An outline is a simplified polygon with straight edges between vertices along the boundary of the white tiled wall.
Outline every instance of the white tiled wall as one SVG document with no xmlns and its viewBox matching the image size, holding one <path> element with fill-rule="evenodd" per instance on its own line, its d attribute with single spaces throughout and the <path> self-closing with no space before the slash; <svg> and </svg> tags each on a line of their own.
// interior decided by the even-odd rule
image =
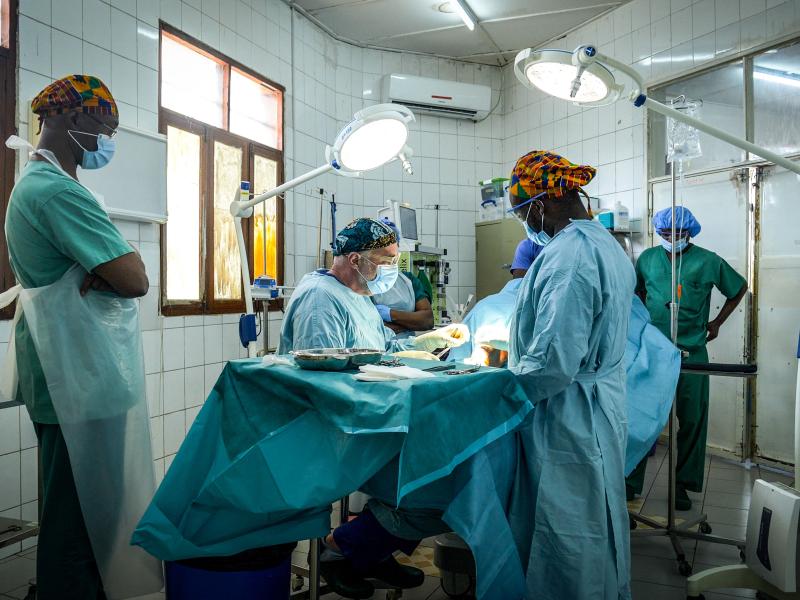
<svg viewBox="0 0 800 600">
<path fill-rule="evenodd" d="M 765 44 L 800 34 L 800 1 L 791 0 L 634 0 L 629 3 L 571 33 L 565 38 L 547 46 L 571 50 L 582 44 L 593 43 L 603 52 L 635 67 L 649 84 L 679 76 Z M 573 161 L 598 166 L 598 174 L 586 191 L 601 198 L 603 207 L 611 208 L 617 200 L 630 208 L 632 217 L 646 217 L 645 147 L 646 123 L 644 110 L 635 108 L 627 101 L 600 108 L 580 108 L 523 87 L 507 66 L 504 81 L 503 96 L 505 101 L 503 161 L 504 169 L 510 169 L 518 157 L 535 148 L 552 149 Z"/>
<path fill-rule="evenodd" d="M 399 72 L 492 85 L 496 101 L 502 86 L 500 69 L 403 54 L 358 49 L 335 41 L 299 16 L 293 20 L 289 8 L 279 0 L 20 0 L 19 135 L 27 135 L 28 104 L 32 96 L 52 80 L 69 73 L 93 73 L 105 81 L 119 101 L 121 123 L 151 131 L 157 130 L 158 20 L 169 23 L 286 87 L 285 139 L 286 179 L 324 162 L 324 148 L 357 109 L 380 101 L 379 80 L 384 73 Z M 439 246 L 448 249 L 452 267 L 450 295 L 463 301 L 474 288 L 474 222 L 478 201 L 477 180 L 501 174 L 502 116 L 495 115 L 479 124 L 422 116 L 412 128 L 415 176 L 405 176 L 395 164 L 358 179 L 326 175 L 286 195 L 286 284 L 290 285 L 316 266 L 320 200 L 313 187 L 336 193 L 338 228 L 357 216 L 371 216 L 388 198 L 404 200 L 418 208 L 423 243 L 434 246 L 434 204 L 442 205 Z M 238 315 L 164 318 L 158 315 L 159 233 L 155 225 L 118 221 L 117 226 L 143 256 L 151 282 L 151 292 L 140 302 L 153 447 L 157 476 L 162 477 L 226 361 L 243 355 L 238 340 Z M 0 410 L 0 515 L 36 518 L 35 435 L 24 408 Z M 280 315 L 273 315 L 268 328 L 273 348 L 280 331 Z M 323 250 L 331 240 L 328 206 L 323 209 Z M 10 324 L 0 321 L 0 356 L 4 356 Z M 0 551 L 0 557 L 20 549 L 17 545 Z M 292 58 L 291 29 L 295 37 L 294 64 Z"/>
</svg>

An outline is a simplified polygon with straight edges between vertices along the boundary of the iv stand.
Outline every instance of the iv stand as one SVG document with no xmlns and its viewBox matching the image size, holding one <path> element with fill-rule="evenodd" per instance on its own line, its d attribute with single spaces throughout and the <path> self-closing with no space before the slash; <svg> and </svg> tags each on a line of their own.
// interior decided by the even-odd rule
<svg viewBox="0 0 800 600">
<path fill-rule="evenodd" d="M 692 572 L 692 567 L 687 558 L 680 539 L 687 539 L 736 546 L 740 549 L 740 553 L 744 552 L 744 541 L 709 535 L 713 532 L 704 513 L 679 524 L 676 522 L 675 499 L 677 456 L 677 419 L 676 406 L 677 396 L 675 396 L 670 410 L 668 434 L 668 507 L 666 524 L 629 510 L 632 530 L 636 528 L 636 522 L 646 525 L 649 529 L 631 531 L 631 537 L 652 537 L 668 536 L 674 549 L 680 575 L 689 576 Z M 671 275 L 672 287 L 670 307 L 670 330 L 672 343 L 677 347 L 678 321 L 678 314 L 676 270 L 676 254 L 674 243 L 676 232 L 675 214 L 676 204 L 676 183 L 675 166 L 673 162 L 671 170 L 672 204 L 672 226 L 671 231 L 673 243 L 671 254 Z M 751 377 L 753 373 L 731 371 L 725 372 L 709 370 L 709 374 L 737 377 Z M 696 525 L 700 531 L 691 531 Z"/>
</svg>

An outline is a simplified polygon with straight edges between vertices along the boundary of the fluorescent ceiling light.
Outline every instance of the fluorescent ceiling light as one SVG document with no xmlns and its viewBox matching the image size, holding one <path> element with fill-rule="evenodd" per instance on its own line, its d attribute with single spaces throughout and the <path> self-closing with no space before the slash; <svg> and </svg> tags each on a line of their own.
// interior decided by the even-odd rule
<svg viewBox="0 0 800 600">
<path fill-rule="evenodd" d="M 456 12 L 461 18 L 470 31 L 475 30 L 475 20 L 472 11 L 468 7 L 465 0 L 449 0 Z"/>
</svg>

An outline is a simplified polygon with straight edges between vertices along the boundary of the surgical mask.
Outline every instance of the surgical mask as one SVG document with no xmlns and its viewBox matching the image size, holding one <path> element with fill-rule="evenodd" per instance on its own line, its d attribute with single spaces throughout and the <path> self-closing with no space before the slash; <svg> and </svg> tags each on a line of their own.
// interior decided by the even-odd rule
<svg viewBox="0 0 800 600">
<path fill-rule="evenodd" d="M 687 247 L 689 242 L 688 238 L 683 237 L 678 240 L 674 245 L 675 252 L 678 253 L 683 251 Z M 663 248 L 669 252 L 672 252 L 673 248 L 673 244 L 667 240 L 662 238 L 660 242 Z"/>
<path fill-rule="evenodd" d="M 358 268 L 355 268 L 364 281 L 368 289 L 372 295 L 377 295 L 385 293 L 393 287 L 397 279 L 399 272 L 399 268 L 397 264 L 391 265 L 377 265 L 362 255 L 362 258 L 376 267 L 376 277 L 372 280 L 367 280 Z"/>
<path fill-rule="evenodd" d="M 542 219 L 539 232 L 534 231 L 530 226 L 527 221 L 529 215 L 530 207 L 525 219 L 522 223 L 527 235 L 528 239 L 534 243 L 541 246 L 546 246 L 553 238 L 543 230 L 543 220 L 544 216 L 543 211 L 543 205 L 542 207 Z"/>
<path fill-rule="evenodd" d="M 117 141 L 105 134 L 92 134 L 75 130 L 68 130 L 68 134 L 83 151 L 83 155 L 81 161 L 81 168 L 89 170 L 98 169 L 104 167 L 110 162 L 114 155 Z M 89 136 L 93 136 L 97 138 L 97 150 L 92 151 L 85 148 L 76 138 L 75 134 L 80 134 Z"/>
</svg>

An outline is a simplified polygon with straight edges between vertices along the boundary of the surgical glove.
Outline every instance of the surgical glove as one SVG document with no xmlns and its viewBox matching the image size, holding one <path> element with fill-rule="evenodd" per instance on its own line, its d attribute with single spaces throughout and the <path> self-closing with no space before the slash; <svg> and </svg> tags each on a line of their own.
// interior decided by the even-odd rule
<svg viewBox="0 0 800 600">
<path fill-rule="evenodd" d="M 391 355 L 400 358 L 406 358 L 424 360 L 428 360 L 439 361 L 439 358 L 433 354 L 429 352 L 417 350 L 406 350 L 402 351 L 396 352 Z"/>
<path fill-rule="evenodd" d="M 451 324 L 430 332 L 418 336 L 412 341 L 415 349 L 431 352 L 437 349 L 457 347 L 469 341 L 470 336 L 468 327 L 463 324 Z"/>
<path fill-rule="evenodd" d="M 380 304 L 375 305 L 375 306 L 384 322 L 392 322 L 391 313 L 390 315 L 391 310 L 388 306 Z"/>
</svg>

